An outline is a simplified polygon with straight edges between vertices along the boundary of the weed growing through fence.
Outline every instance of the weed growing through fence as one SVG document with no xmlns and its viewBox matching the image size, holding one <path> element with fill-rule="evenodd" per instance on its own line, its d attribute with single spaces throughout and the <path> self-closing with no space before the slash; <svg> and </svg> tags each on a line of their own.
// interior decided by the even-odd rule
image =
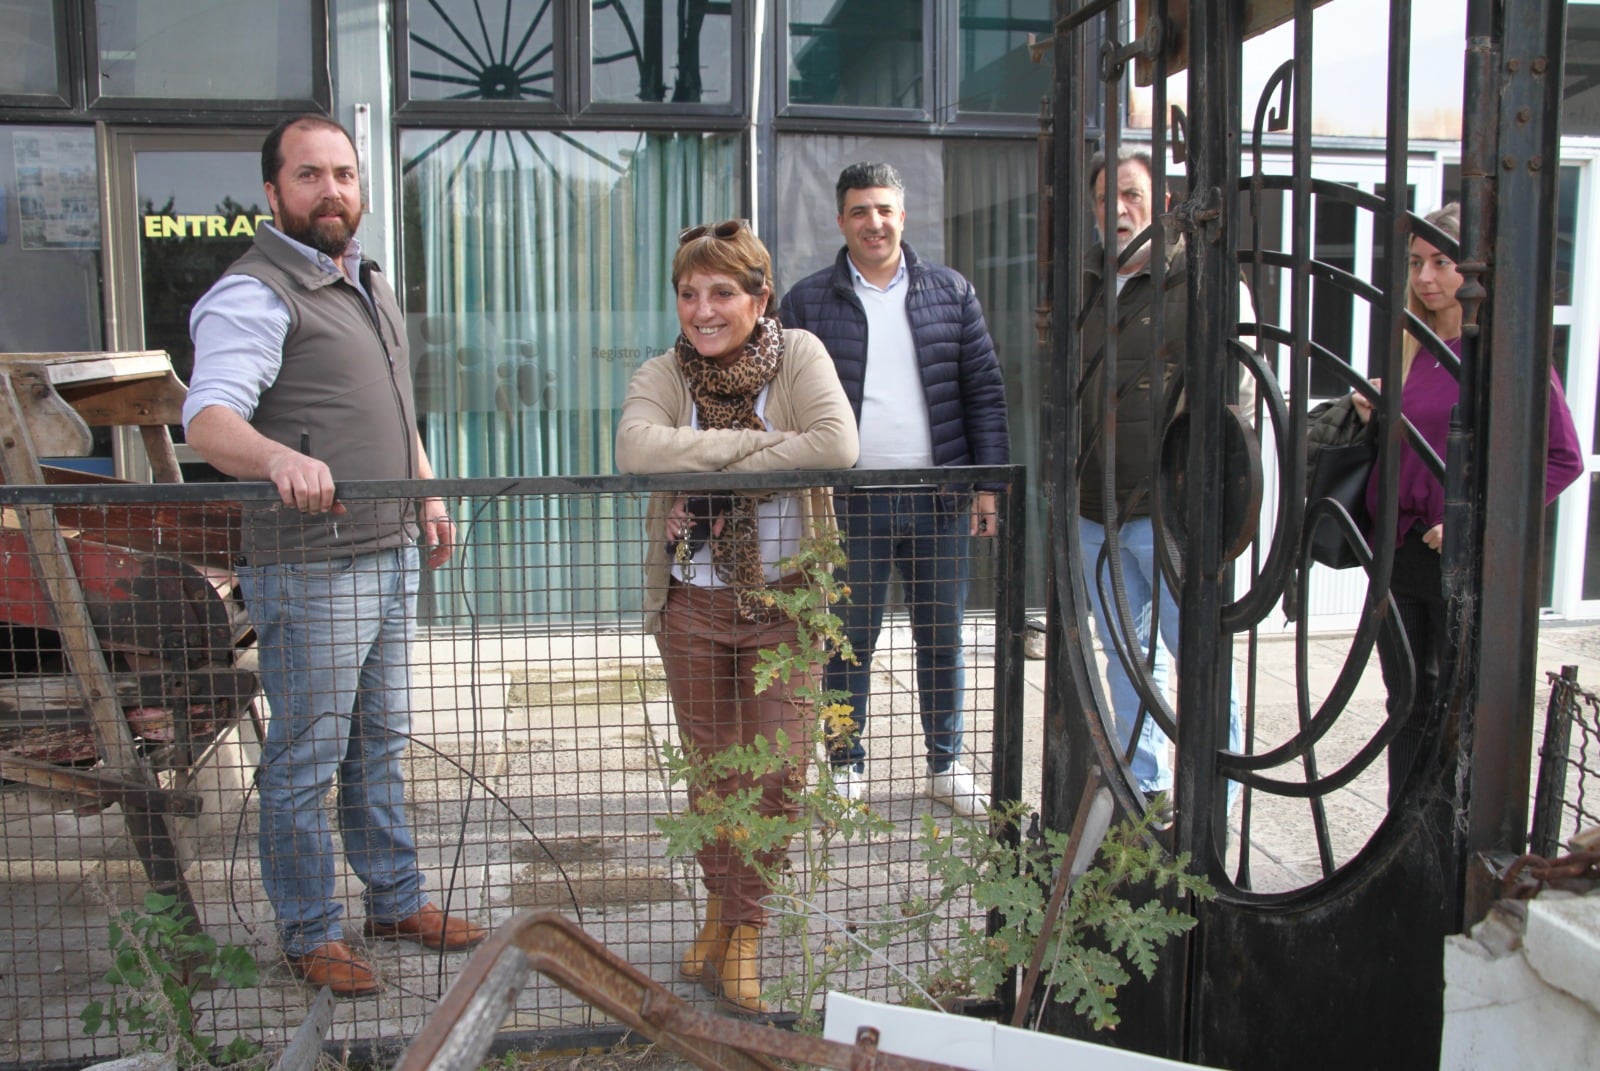
<svg viewBox="0 0 1600 1071">
<path fill-rule="evenodd" d="M 194 997 L 203 986 L 213 983 L 245 987 L 257 984 L 257 964 L 248 949 L 233 945 L 219 945 L 210 935 L 193 930 L 176 896 L 151 891 L 145 895 L 142 912 L 127 910 L 113 917 L 109 924 L 109 947 L 114 961 L 103 980 L 115 988 L 109 1000 L 89 1003 L 79 1015 L 87 1033 L 126 1031 L 137 1039 L 139 1051 L 172 1052 L 180 1066 L 192 1068 L 211 1064 L 214 1038 L 200 1032 Z M 259 1044 L 247 1038 L 235 1038 L 217 1056 L 221 1066 L 237 1064 L 259 1053 Z"/>
<path fill-rule="evenodd" d="M 1068 1003 L 1099 1030 L 1117 1026 L 1115 997 L 1134 969 L 1147 979 L 1153 976 L 1160 946 L 1196 925 L 1195 917 L 1153 899 L 1135 905 L 1133 893 L 1172 887 L 1191 897 L 1208 901 L 1217 894 L 1205 877 L 1191 873 L 1188 853 L 1170 857 L 1151 835 L 1154 809 L 1111 828 L 1101 846 L 1094 865 L 1073 885 L 1046 944 L 1040 980 L 1057 1002 Z M 1068 833 L 1044 829 L 1038 845 L 1025 838 L 1001 838 L 1001 828 L 1019 829 L 1027 808 L 1014 802 L 992 810 L 988 828 L 958 819 L 947 834 L 930 816 L 925 816 L 921 838 L 924 859 L 941 886 L 939 898 L 919 913 L 936 918 L 953 896 L 968 896 L 980 907 L 998 912 L 1004 921 L 994 934 L 964 918 L 958 921 L 956 937 L 941 953 L 939 966 L 922 978 L 922 993 L 942 998 L 965 995 L 988 997 L 998 993 L 1009 971 L 1026 968 L 1039 939 L 1056 870 L 1066 863 Z"/>
</svg>

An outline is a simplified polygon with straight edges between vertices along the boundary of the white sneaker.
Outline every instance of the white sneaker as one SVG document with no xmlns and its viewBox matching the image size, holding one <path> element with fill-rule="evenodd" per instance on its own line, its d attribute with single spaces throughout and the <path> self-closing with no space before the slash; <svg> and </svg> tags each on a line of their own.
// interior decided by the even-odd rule
<svg viewBox="0 0 1600 1071">
<path fill-rule="evenodd" d="M 988 801 L 980 794 L 970 770 L 962 763 L 956 762 L 943 772 L 929 772 L 927 779 L 927 796 L 948 806 L 958 815 L 970 818 L 981 817 L 987 813 Z"/>
<path fill-rule="evenodd" d="M 855 771 L 852 766 L 832 767 L 832 778 L 833 792 L 842 799 L 854 802 L 863 800 L 866 793 L 866 779 L 864 773 Z"/>
</svg>

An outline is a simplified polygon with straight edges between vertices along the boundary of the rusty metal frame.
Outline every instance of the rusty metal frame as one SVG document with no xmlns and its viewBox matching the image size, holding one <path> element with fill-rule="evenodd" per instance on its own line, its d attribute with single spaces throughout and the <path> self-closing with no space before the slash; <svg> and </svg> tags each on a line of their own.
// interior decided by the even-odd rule
<svg viewBox="0 0 1600 1071">
<path fill-rule="evenodd" d="M 522 986 L 536 970 L 641 1035 L 711 1071 L 779 1071 L 774 1059 L 854 1071 L 959 1071 L 948 1065 L 878 1051 L 877 1031 L 862 1027 L 853 1046 L 785 1030 L 776 1026 L 697 1011 L 589 936 L 577 923 L 555 912 L 528 912 L 499 928 L 487 943 L 478 949 L 396 1066 L 396 1071 L 471 1071 L 479 1067 Z"/>
</svg>

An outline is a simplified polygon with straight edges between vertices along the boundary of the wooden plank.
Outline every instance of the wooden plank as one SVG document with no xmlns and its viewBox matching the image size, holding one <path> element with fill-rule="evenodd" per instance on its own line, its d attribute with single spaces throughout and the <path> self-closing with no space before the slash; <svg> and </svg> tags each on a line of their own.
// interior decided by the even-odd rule
<svg viewBox="0 0 1600 1071">
<path fill-rule="evenodd" d="M 11 384 L 12 403 L 17 410 L 19 421 L 29 431 L 31 456 L 72 457 L 87 456 L 93 449 L 92 433 L 80 415 L 57 394 L 43 365 L 16 363 L 6 366 L 6 372 Z M 27 481 L 8 477 L 7 483 L 21 483 Z"/>
<path fill-rule="evenodd" d="M 62 674 L 0 679 L 0 734 L 16 729 L 35 727 L 68 727 L 92 722 L 90 711 L 83 703 L 75 681 Z M 258 689 L 258 676 L 249 670 L 236 667 L 193 670 L 184 674 L 186 703 L 213 706 L 230 703 L 234 708 L 231 720 L 252 700 Z M 115 674 L 112 679 L 119 707 L 166 707 L 172 700 L 161 673 Z"/>
<path fill-rule="evenodd" d="M 158 377 L 171 370 L 170 358 L 163 350 L 141 350 L 137 351 L 94 351 L 39 354 L 12 354 L 0 356 L 0 362 L 36 363 L 47 367 L 51 383 L 57 386 L 88 380 L 110 380 Z"/>
<path fill-rule="evenodd" d="M 315 999 L 305 1019 L 297 1029 L 275 1065 L 273 1071 L 315 1071 L 322 1054 L 322 1045 L 333 1018 L 334 998 L 330 989 L 324 986 Z"/>
<path fill-rule="evenodd" d="M 153 814 L 169 814 L 184 817 L 196 817 L 202 810 L 202 798 L 195 794 L 174 792 L 140 782 L 132 782 L 96 771 L 84 770 L 37 762 L 11 755 L 0 754 L 0 777 L 36 788 L 81 797 L 89 797 L 104 805 L 115 803 L 127 809 Z"/>
<path fill-rule="evenodd" d="M 169 365 L 162 374 L 130 380 L 101 379 L 54 384 L 57 393 L 92 427 L 131 426 L 163 426 L 181 423 L 186 389 Z"/>
<path fill-rule="evenodd" d="M 139 427 L 151 469 L 153 483 L 182 483 L 183 479 L 170 433 L 166 423 L 152 425 L 148 424 Z"/>
</svg>

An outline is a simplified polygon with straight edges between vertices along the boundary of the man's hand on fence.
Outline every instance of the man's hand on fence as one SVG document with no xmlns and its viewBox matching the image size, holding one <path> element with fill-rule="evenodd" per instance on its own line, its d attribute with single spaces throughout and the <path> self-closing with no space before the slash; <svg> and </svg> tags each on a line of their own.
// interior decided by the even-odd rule
<svg viewBox="0 0 1600 1071">
<path fill-rule="evenodd" d="M 972 506 L 971 535 L 991 537 L 998 533 L 998 522 L 995 496 L 993 492 L 980 491 L 973 495 Z"/>
<path fill-rule="evenodd" d="M 454 520 L 450 515 L 442 498 L 433 497 L 420 500 L 419 505 L 420 528 L 423 544 L 427 549 L 425 561 L 428 568 L 433 569 L 443 565 L 450 557 L 455 546 L 456 532 Z"/>
<path fill-rule="evenodd" d="M 343 512 L 335 507 L 335 489 L 331 472 L 326 464 L 315 458 L 293 450 L 283 448 L 272 453 L 268 460 L 267 476 L 277 489 L 284 506 L 291 506 L 309 514 L 318 514 L 331 511 Z"/>
</svg>

